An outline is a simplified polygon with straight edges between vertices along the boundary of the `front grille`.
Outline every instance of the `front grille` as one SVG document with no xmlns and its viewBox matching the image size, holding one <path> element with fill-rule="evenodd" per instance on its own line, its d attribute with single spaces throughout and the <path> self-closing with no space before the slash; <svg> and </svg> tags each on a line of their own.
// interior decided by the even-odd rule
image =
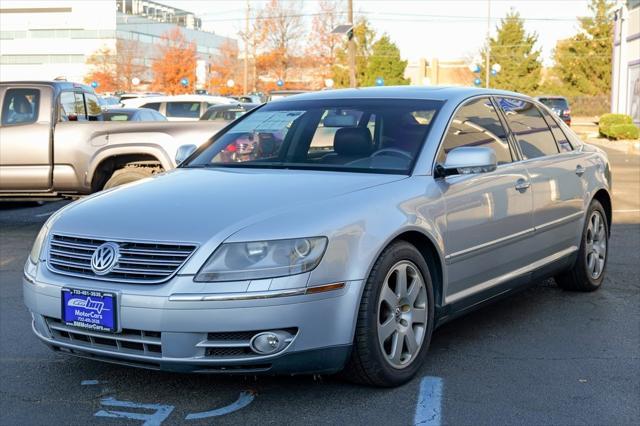
<svg viewBox="0 0 640 426">
<path fill-rule="evenodd" d="M 90 348 L 105 349 L 115 352 L 137 354 L 155 357 L 162 357 L 162 350 L 160 332 L 129 329 L 123 329 L 122 332 L 114 334 L 95 331 L 67 325 L 57 319 L 45 317 L 46 322 L 54 340 L 73 344 Z"/>
<path fill-rule="evenodd" d="M 48 254 L 48 267 L 54 272 L 70 275 L 112 281 L 142 283 L 158 283 L 166 280 L 173 276 L 195 250 L 196 245 L 154 243 L 126 241 L 113 241 L 119 245 L 120 257 L 116 266 L 112 271 L 105 275 L 96 275 L 91 268 L 91 258 L 96 248 L 109 240 L 68 236 L 53 234 L 50 240 Z"/>
</svg>

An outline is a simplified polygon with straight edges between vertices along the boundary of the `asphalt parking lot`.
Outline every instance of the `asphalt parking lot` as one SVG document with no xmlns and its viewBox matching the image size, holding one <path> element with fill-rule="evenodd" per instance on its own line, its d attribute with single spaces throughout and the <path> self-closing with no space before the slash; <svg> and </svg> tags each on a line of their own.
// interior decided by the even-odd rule
<svg viewBox="0 0 640 426">
<path fill-rule="evenodd" d="M 41 344 L 31 332 L 29 312 L 23 307 L 21 285 L 22 267 L 39 226 L 64 202 L 41 204 L 0 204 L 0 425 L 71 424 L 211 424 L 453 424 L 563 424 L 623 425 L 640 423 L 640 154 L 619 149 L 607 149 L 614 167 L 614 220 L 606 282 L 600 291 L 586 295 L 561 291 L 552 280 L 541 282 L 523 292 L 443 326 L 435 332 L 428 361 L 418 378 L 401 388 L 384 390 L 355 386 L 334 377 L 240 377 L 169 374 L 110 365 L 54 353 Z"/>
</svg>

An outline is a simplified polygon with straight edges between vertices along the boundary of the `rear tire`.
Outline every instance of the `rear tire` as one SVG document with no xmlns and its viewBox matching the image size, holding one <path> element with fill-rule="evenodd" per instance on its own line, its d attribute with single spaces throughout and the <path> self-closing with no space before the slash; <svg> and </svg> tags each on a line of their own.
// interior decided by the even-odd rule
<svg viewBox="0 0 640 426">
<path fill-rule="evenodd" d="M 352 353 L 344 372 L 347 379 L 358 383 L 383 387 L 391 387 L 401 385 L 413 378 L 424 362 L 433 331 L 434 315 L 434 303 L 432 283 L 427 263 L 418 250 L 406 241 L 398 241 L 385 249 L 376 262 L 366 282 L 359 310 Z"/>
<path fill-rule="evenodd" d="M 115 171 L 107 181 L 104 186 L 102 190 L 110 189 L 115 187 L 121 185 L 132 182 L 149 177 L 153 175 L 155 170 L 149 167 L 125 167 Z"/>
<path fill-rule="evenodd" d="M 604 209 L 598 200 L 593 200 L 588 209 L 583 230 L 581 243 L 575 263 L 571 268 L 555 277 L 556 283 L 563 289 L 571 291 L 591 292 L 597 290 L 601 285 L 604 279 L 606 265 L 608 257 L 608 248 L 609 226 Z"/>
</svg>

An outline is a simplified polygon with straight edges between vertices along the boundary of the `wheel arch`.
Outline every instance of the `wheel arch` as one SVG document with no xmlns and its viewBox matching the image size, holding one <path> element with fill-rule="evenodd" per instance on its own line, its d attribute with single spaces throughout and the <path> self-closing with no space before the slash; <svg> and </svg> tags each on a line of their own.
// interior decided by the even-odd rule
<svg viewBox="0 0 640 426">
<path fill-rule="evenodd" d="M 108 155 L 102 156 L 92 169 L 90 184 L 91 184 L 91 191 L 94 192 L 101 190 L 104 185 L 110 177 L 115 171 L 124 167 L 129 164 L 139 163 L 142 164 L 147 164 L 151 167 L 160 167 L 166 170 L 165 164 L 155 153 L 149 152 L 113 152 Z"/>
<path fill-rule="evenodd" d="M 595 193 L 592 199 L 599 201 L 604 208 L 608 226 L 609 230 L 609 233 L 611 233 L 612 217 L 613 213 L 611 197 L 609 193 L 606 189 L 602 188 Z"/>
<path fill-rule="evenodd" d="M 436 308 L 442 307 L 444 299 L 444 284 L 445 278 L 444 261 L 435 238 L 421 230 L 411 228 L 402 230 L 397 234 L 390 238 L 381 248 L 374 258 L 369 267 L 365 280 L 367 280 L 375 264 L 384 250 L 392 244 L 398 241 L 405 241 L 413 245 L 422 255 L 429 268 L 429 272 L 431 276 L 434 293 L 434 297 Z"/>
</svg>

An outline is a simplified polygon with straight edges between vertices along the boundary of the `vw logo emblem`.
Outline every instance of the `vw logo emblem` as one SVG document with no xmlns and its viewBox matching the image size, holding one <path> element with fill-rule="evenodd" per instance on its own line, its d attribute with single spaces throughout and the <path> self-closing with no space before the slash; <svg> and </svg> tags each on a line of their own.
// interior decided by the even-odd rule
<svg viewBox="0 0 640 426">
<path fill-rule="evenodd" d="M 98 275 L 105 275 L 112 271 L 117 264 L 120 256 L 118 244 L 111 242 L 106 242 L 98 247 L 93 254 L 91 258 L 91 268 L 94 273 Z"/>
</svg>

